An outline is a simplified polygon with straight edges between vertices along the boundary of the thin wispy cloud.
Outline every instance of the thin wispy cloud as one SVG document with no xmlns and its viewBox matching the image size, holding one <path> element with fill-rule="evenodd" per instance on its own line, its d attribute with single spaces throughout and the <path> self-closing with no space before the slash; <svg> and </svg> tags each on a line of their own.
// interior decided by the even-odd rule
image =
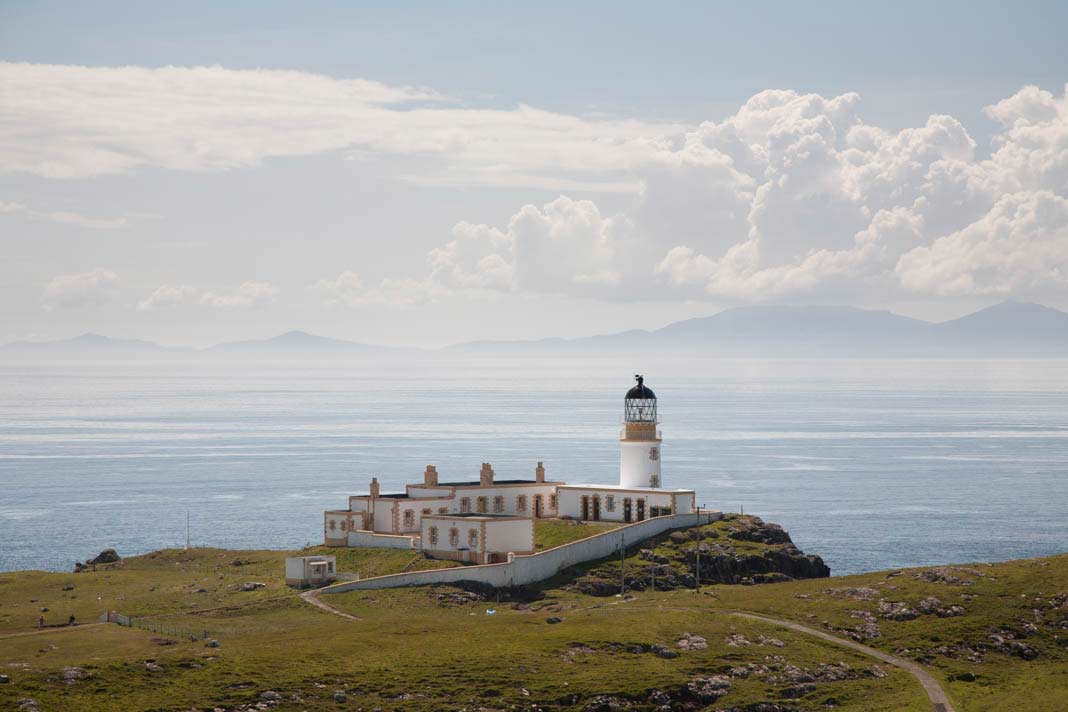
<svg viewBox="0 0 1068 712">
<path fill-rule="evenodd" d="M 0 215 L 20 215 L 32 220 L 43 220 L 97 230 L 111 230 L 123 228 L 128 225 L 127 217 L 105 218 L 89 216 L 71 211 L 45 211 L 35 210 L 26 205 L 19 203 L 0 201 Z"/>
<path fill-rule="evenodd" d="M 587 119 L 521 105 L 511 109 L 467 108 L 429 89 L 397 87 L 362 79 L 339 79 L 297 71 L 227 69 L 220 67 L 88 67 L 0 62 L 0 172 L 69 178 L 122 173 L 153 167 L 186 171 L 219 171 L 254 165 L 272 157 L 301 156 L 346 150 L 435 158 L 443 162 L 441 181 L 512 185 L 530 183 L 572 185 L 618 184 L 618 180 L 602 174 L 627 170 L 662 146 L 662 136 L 670 127 L 629 120 Z M 421 176 L 422 181 L 433 180 L 433 173 Z"/>
</svg>

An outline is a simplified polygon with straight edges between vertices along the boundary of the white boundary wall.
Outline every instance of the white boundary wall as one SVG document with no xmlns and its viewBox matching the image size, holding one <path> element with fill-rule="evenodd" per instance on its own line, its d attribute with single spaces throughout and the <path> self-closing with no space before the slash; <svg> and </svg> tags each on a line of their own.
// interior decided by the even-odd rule
<svg viewBox="0 0 1068 712">
<path fill-rule="evenodd" d="M 378 534 L 367 530 L 358 530 L 347 533 L 347 547 L 371 547 L 405 549 L 416 549 L 415 538 L 411 536 Z"/>
<path fill-rule="evenodd" d="M 722 512 L 701 511 L 692 513 L 658 517 L 635 523 L 535 554 L 514 556 L 508 563 L 467 566 L 388 575 L 337 584 L 320 589 L 320 593 L 340 593 L 349 591 L 475 581 L 497 587 L 504 587 L 530 584 L 550 578 L 562 570 L 583 562 L 604 558 L 619 551 L 621 547 L 631 546 L 640 541 L 672 529 L 687 528 L 716 521 L 723 517 Z"/>
</svg>

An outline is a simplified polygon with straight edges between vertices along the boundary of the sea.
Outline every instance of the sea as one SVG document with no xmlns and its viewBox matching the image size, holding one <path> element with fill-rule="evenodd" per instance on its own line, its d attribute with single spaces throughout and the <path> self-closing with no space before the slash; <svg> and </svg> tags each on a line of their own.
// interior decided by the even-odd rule
<svg viewBox="0 0 1068 712">
<path fill-rule="evenodd" d="M 490 462 L 499 478 L 529 478 L 542 460 L 551 478 L 575 482 L 617 482 L 618 441 L 624 394 L 639 371 L 659 398 L 664 486 L 694 488 L 702 507 L 757 515 L 785 527 L 801 549 L 822 556 L 835 575 L 912 566 L 1034 557 L 1068 551 L 1068 360 L 720 359 L 653 357 L 472 357 L 436 354 L 412 359 L 287 361 L 182 359 L 123 362 L 81 360 L 0 362 L 0 571 L 36 569 L 62 571 L 110 546 L 124 556 L 190 544 L 238 549 L 291 549 L 322 541 L 322 510 L 342 507 L 376 475 L 386 492 L 420 480 L 426 464 L 435 464 L 443 480 L 476 479 L 482 462 Z"/>
</svg>

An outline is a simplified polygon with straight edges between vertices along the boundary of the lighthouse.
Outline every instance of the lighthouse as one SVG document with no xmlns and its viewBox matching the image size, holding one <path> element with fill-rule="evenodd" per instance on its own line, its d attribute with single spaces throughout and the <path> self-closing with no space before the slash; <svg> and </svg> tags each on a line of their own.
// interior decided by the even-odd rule
<svg viewBox="0 0 1068 712">
<path fill-rule="evenodd" d="M 643 375 L 635 375 L 637 384 L 626 393 L 624 404 L 624 426 L 621 435 L 620 486 L 626 488 L 661 488 L 661 461 L 660 454 L 661 438 L 657 426 L 657 400 L 653 391 L 645 385 Z"/>
</svg>

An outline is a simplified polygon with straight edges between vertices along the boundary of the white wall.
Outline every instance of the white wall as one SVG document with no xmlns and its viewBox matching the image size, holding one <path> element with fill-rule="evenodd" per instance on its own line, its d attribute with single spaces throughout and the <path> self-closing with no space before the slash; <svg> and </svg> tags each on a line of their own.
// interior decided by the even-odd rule
<svg viewBox="0 0 1068 712">
<path fill-rule="evenodd" d="M 367 531 L 354 531 L 347 534 L 346 545 L 350 547 L 368 547 L 410 549 L 416 548 L 415 538 L 410 536 L 379 534 Z"/>
<path fill-rule="evenodd" d="M 602 489 L 591 485 L 589 488 L 561 487 L 558 492 L 561 517 L 580 519 L 582 514 L 581 499 L 584 495 L 592 498 L 595 494 L 600 497 L 600 521 L 619 522 L 624 521 L 624 499 L 629 498 L 632 502 L 631 513 L 633 522 L 637 521 L 637 499 L 645 499 L 645 519 L 651 518 L 651 507 L 673 507 L 673 502 L 677 504 L 676 513 L 687 513 L 692 511 L 692 495 L 688 492 L 682 494 L 668 490 L 640 491 L 642 492 L 611 489 Z M 613 512 L 607 509 L 607 496 L 612 496 L 614 500 Z M 591 501 L 589 515 L 592 519 L 593 506 Z"/>
<path fill-rule="evenodd" d="M 512 562 L 405 573 L 376 577 L 354 582 L 345 582 L 322 589 L 321 593 L 337 593 L 353 590 L 361 590 L 470 581 L 477 581 L 498 587 L 530 584 L 550 578 L 560 571 L 582 562 L 604 558 L 618 551 L 621 546 L 630 546 L 639 541 L 671 529 L 690 527 L 715 521 L 722 517 L 722 513 L 704 511 L 688 514 L 660 517 L 629 525 L 536 554 L 516 556 Z"/>
<path fill-rule="evenodd" d="M 530 552 L 534 550 L 534 543 L 533 520 L 528 519 L 514 520 L 491 521 L 486 523 L 485 532 L 486 537 L 485 552 Z"/>
<path fill-rule="evenodd" d="M 664 486 L 661 477 L 661 462 L 660 457 L 661 445 L 660 441 L 621 441 L 620 479 L 619 483 L 621 487 L 636 488 L 658 486 Z M 660 483 L 654 485 L 653 476 Z M 654 450 L 656 454 L 655 459 L 651 454 Z"/>
<path fill-rule="evenodd" d="M 373 520 L 374 518 L 373 529 L 377 532 L 393 532 L 393 510 L 397 500 L 385 499 L 377 499 L 374 502 Z"/>
</svg>

